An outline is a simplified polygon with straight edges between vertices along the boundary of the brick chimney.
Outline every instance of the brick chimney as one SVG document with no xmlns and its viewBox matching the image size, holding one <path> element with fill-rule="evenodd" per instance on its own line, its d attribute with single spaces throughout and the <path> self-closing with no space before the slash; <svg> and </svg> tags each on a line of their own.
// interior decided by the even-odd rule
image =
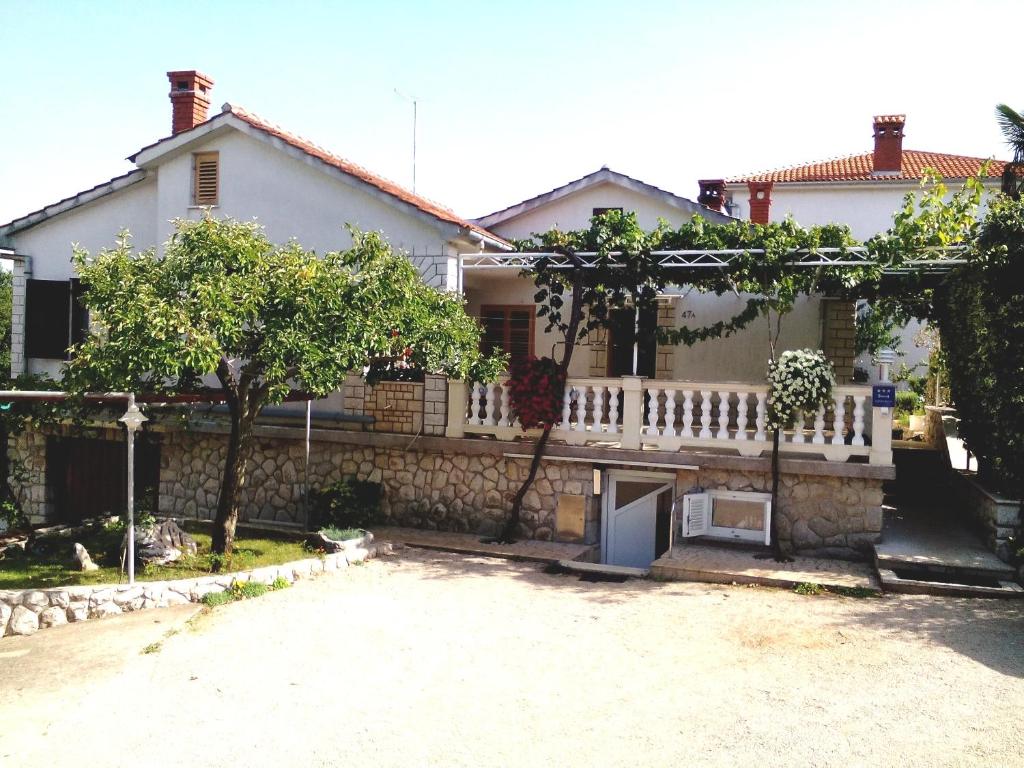
<svg viewBox="0 0 1024 768">
<path fill-rule="evenodd" d="M 771 191 L 774 183 L 769 181 L 763 182 L 750 181 L 747 186 L 750 193 L 749 203 L 750 213 L 749 218 L 751 222 L 761 224 L 767 224 L 770 220 Z"/>
<path fill-rule="evenodd" d="M 905 124 L 905 115 L 881 115 L 873 117 L 874 146 L 873 161 L 873 174 L 888 175 L 899 174 L 901 170 L 903 131 Z"/>
<path fill-rule="evenodd" d="M 169 96 L 172 104 L 172 135 L 189 130 L 207 119 L 209 103 L 209 93 L 214 83 L 210 78 L 194 70 L 187 71 L 172 71 L 167 73 L 171 88 Z"/>
<path fill-rule="evenodd" d="M 698 203 L 718 212 L 722 211 L 724 201 L 725 185 L 724 179 L 707 179 L 698 181 L 699 189 Z"/>
</svg>

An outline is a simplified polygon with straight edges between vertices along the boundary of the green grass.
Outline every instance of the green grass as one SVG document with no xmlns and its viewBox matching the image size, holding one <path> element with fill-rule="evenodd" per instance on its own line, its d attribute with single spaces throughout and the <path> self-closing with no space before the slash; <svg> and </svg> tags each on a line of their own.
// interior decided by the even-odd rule
<svg viewBox="0 0 1024 768">
<path fill-rule="evenodd" d="M 27 555 L 18 548 L 10 548 L 0 556 L 0 589 L 48 588 L 61 586 L 112 583 L 126 580 L 126 576 L 120 572 L 120 546 L 124 529 L 98 527 L 73 537 L 53 538 L 45 553 Z M 232 555 L 224 560 L 222 571 L 229 572 L 285 563 L 310 557 L 301 540 L 260 532 L 248 532 L 240 528 Z M 186 556 L 174 564 L 136 571 L 137 581 L 154 581 L 193 578 L 210 574 L 216 557 L 210 555 L 211 539 L 208 525 L 186 520 L 183 526 L 197 542 L 198 551 L 195 556 Z M 74 542 L 82 543 L 100 568 L 90 572 L 78 571 L 71 554 Z"/>
<path fill-rule="evenodd" d="M 827 586 L 814 583 L 805 582 L 795 586 L 793 590 L 795 593 L 807 596 L 815 596 L 827 594 L 832 594 L 845 597 L 860 598 L 867 598 L 880 596 L 878 592 L 869 588 L 861 587 Z"/>
</svg>

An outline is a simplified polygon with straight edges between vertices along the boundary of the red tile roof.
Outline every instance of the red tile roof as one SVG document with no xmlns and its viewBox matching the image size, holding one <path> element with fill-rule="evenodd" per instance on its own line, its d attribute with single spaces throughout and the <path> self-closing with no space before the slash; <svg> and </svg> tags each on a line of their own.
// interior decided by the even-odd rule
<svg viewBox="0 0 1024 768">
<path fill-rule="evenodd" d="M 373 186 L 382 191 L 438 219 L 473 231 L 500 243 L 507 244 L 505 240 L 481 227 L 458 216 L 451 210 L 422 196 L 417 195 L 392 181 L 376 175 L 364 168 L 329 152 L 307 140 L 290 133 L 242 108 L 225 103 L 225 110 L 258 130 L 280 139 L 291 146 Z"/>
<path fill-rule="evenodd" d="M 922 178 L 925 170 L 931 168 L 945 178 L 963 178 L 978 174 L 985 159 L 960 155 L 912 150 L 903 150 L 900 174 L 891 173 L 872 175 L 874 153 L 870 152 L 831 159 L 813 163 L 726 179 L 727 183 L 746 182 L 750 181 L 779 183 L 802 182 L 879 181 L 916 180 Z M 987 171 L 987 177 L 1001 177 L 1005 161 L 992 160 Z"/>
</svg>

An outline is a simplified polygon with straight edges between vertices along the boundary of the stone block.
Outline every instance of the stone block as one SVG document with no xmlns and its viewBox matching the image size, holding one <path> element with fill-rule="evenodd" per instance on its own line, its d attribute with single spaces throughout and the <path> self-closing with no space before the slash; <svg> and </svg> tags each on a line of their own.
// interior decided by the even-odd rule
<svg viewBox="0 0 1024 768">
<path fill-rule="evenodd" d="M 7 631 L 8 634 L 24 636 L 34 634 L 39 628 L 39 619 L 37 614 L 32 610 L 24 605 L 19 605 L 13 608 L 8 624 Z"/>
</svg>

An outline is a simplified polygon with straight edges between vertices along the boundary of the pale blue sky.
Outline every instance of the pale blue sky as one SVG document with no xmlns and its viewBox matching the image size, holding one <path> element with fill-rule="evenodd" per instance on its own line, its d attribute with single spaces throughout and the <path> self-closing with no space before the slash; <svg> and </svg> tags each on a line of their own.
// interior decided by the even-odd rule
<svg viewBox="0 0 1024 768">
<path fill-rule="evenodd" d="M 1006 157 L 992 114 L 997 101 L 1024 107 L 1018 48 L 1005 42 L 1004 31 L 1024 22 L 1024 4 L 1013 0 L 807 2 L 631 0 L 627 2 L 302 2 L 25 2 L 0 0 L 0 47 L 5 75 L 0 123 L 0 223 L 129 170 L 125 156 L 170 131 L 167 70 L 197 68 L 214 78 L 213 105 L 231 101 L 401 183 L 410 183 L 411 106 L 394 94 L 395 87 L 420 98 L 418 191 L 468 216 L 481 215 L 542 192 L 605 165 L 693 199 L 697 179 L 759 170 L 870 149 L 872 114 L 907 112 L 906 148 Z"/>
</svg>

